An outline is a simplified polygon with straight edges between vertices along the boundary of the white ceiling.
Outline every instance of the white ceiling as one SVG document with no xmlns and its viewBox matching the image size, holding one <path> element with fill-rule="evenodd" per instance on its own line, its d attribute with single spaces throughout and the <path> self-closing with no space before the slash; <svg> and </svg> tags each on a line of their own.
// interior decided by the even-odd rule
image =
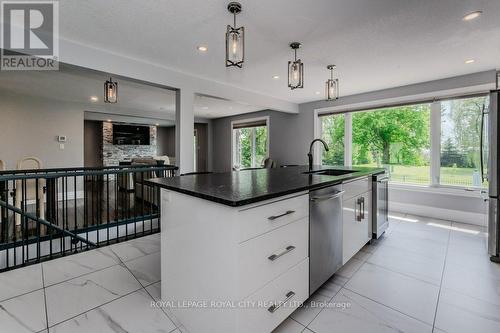
<svg viewBox="0 0 500 333">
<path fill-rule="evenodd" d="M 71 66 L 64 66 L 58 71 L 9 71 L 0 73 L 0 89 L 18 94 L 81 104 L 85 111 L 115 114 L 156 117 L 160 119 L 175 119 L 175 95 L 174 91 L 129 80 L 115 78 L 119 83 L 119 104 L 107 104 L 103 102 L 103 84 L 108 79 L 109 75 L 95 71 L 78 68 Z M 194 116 L 202 118 L 215 118 L 261 110 L 263 108 L 237 102 L 204 96 L 195 96 Z M 98 97 L 98 102 L 91 101 L 92 96 Z"/>
<path fill-rule="evenodd" d="M 224 67 L 224 34 L 226 26 L 233 21 L 226 9 L 229 0 L 105 0 L 60 0 L 60 36 L 81 44 L 157 64 L 183 72 L 297 103 L 322 99 L 324 81 L 329 75 L 325 65 L 332 63 L 337 64 L 341 95 L 348 95 L 487 70 L 500 68 L 500 1 L 494 0 L 309 0 L 242 1 L 243 13 L 238 16 L 238 23 L 246 27 L 246 60 L 244 70 Z M 287 62 L 293 55 L 287 44 L 292 41 L 299 41 L 304 44 L 298 55 L 305 63 L 305 88 L 291 91 L 286 87 Z M 483 14 L 479 19 L 469 22 L 462 22 L 463 14 L 481 9 Z M 197 45 L 207 45 L 209 49 L 204 55 L 196 50 Z M 476 62 L 467 66 L 463 61 L 473 58 Z M 279 80 L 272 79 L 272 75 L 280 75 Z"/>
</svg>

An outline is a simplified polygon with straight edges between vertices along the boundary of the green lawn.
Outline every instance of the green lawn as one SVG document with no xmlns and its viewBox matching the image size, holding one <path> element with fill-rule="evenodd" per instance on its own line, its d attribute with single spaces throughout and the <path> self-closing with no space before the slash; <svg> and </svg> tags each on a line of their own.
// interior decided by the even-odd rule
<svg viewBox="0 0 500 333">
<path fill-rule="evenodd" d="M 390 165 L 391 176 L 391 180 L 395 182 L 413 184 L 420 184 L 425 185 L 430 184 L 430 166 L 414 166 Z M 441 185 L 464 186 L 473 186 L 473 174 L 476 169 L 470 168 L 441 167 Z M 378 166 L 374 164 L 370 164 L 368 165 L 361 165 L 359 166 L 373 167 Z"/>
</svg>

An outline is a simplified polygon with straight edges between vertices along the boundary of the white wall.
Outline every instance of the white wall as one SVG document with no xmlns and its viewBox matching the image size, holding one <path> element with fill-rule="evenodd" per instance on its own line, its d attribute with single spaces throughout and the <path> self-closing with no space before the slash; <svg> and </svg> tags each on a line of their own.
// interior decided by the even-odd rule
<svg viewBox="0 0 500 333">
<path fill-rule="evenodd" d="M 49 100 L 14 94 L 4 91 L 0 91 L 0 159 L 7 163 L 7 169 L 15 169 L 19 159 L 26 156 L 35 156 L 41 159 L 45 168 L 60 167 L 70 167 L 83 166 L 84 153 L 83 149 L 84 141 L 84 115 L 83 108 L 76 104 Z M 56 139 L 57 135 L 66 135 L 67 139 L 64 150 L 61 150 Z"/>
</svg>

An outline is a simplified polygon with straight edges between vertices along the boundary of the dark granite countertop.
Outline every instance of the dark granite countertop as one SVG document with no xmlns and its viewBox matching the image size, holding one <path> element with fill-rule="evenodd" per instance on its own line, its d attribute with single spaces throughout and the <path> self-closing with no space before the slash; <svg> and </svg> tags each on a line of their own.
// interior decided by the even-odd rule
<svg viewBox="0 0 500 333">
<path fill-rule="evenodd" d="M 212 174 L 179 176 L 170 178 L 158 178 L 147 180 L 148 184 L 212 201 L 222 204 L 235 207 L 241 206 L 298 192 L 316 189 L 337 184 L 347 180 L 370 175 L 382 173 L 385 169 L 377 168 L 355 167 L 350 168 L 340 167 L 315 166 L 313 170 L 326 169 L 339 169 L 350 170 L 354 172 L 338 176 L 305 174 L 308 170 L 308 166 L 296 166 L 296 167 L 250 170 L 245 170 L 237 172 L 216 173 Z"/>
</svg>

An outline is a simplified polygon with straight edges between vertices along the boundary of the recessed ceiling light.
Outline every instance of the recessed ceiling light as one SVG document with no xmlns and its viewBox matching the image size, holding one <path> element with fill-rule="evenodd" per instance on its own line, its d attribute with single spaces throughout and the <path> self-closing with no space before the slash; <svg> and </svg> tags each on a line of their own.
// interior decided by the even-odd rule
<svg viewBox="0 0 500 333">
<path fill-rule="evenodd" d="M 278 75 L 273 75 L 272 78 L 276 80 L 280 78 Z"/>
<path fill-rule="evenodd" d="M 91 96 L 90 99 L 92 102 L 97 102 L 98 101 L 98 97 L 96 96 Z"/>
<path fill-rule="evenodd" d="M 197 47 L 197 50 L 201 52 L 206 52 L 208 51 L 208 47 L 203 45 L 201 45 Z"/>
<path fill-rule="evenodd" d="M 204 106 L 200 108 L 204 109 L 202 110 L 206 110 L 210 108 L 208 106 Z"/>
<path fill-rule="evenodd" d="M 482 11 L 474 11 L 469 13 L 465 15 L 464 14 L 463 21 L 470 21 L 475 19 L 482 15 Z"/>
<path fill-rule="evenodd" d="M 316 91 L 315 93 L 316 95 L 320 95 L 320 91 Z"/>
<path fill-rule="evenodd" d="M 473 59 L 469 59 L 465 61 L 465 64 L 471 64 L 475 62 L 475 60 Z"/>
</svg>

